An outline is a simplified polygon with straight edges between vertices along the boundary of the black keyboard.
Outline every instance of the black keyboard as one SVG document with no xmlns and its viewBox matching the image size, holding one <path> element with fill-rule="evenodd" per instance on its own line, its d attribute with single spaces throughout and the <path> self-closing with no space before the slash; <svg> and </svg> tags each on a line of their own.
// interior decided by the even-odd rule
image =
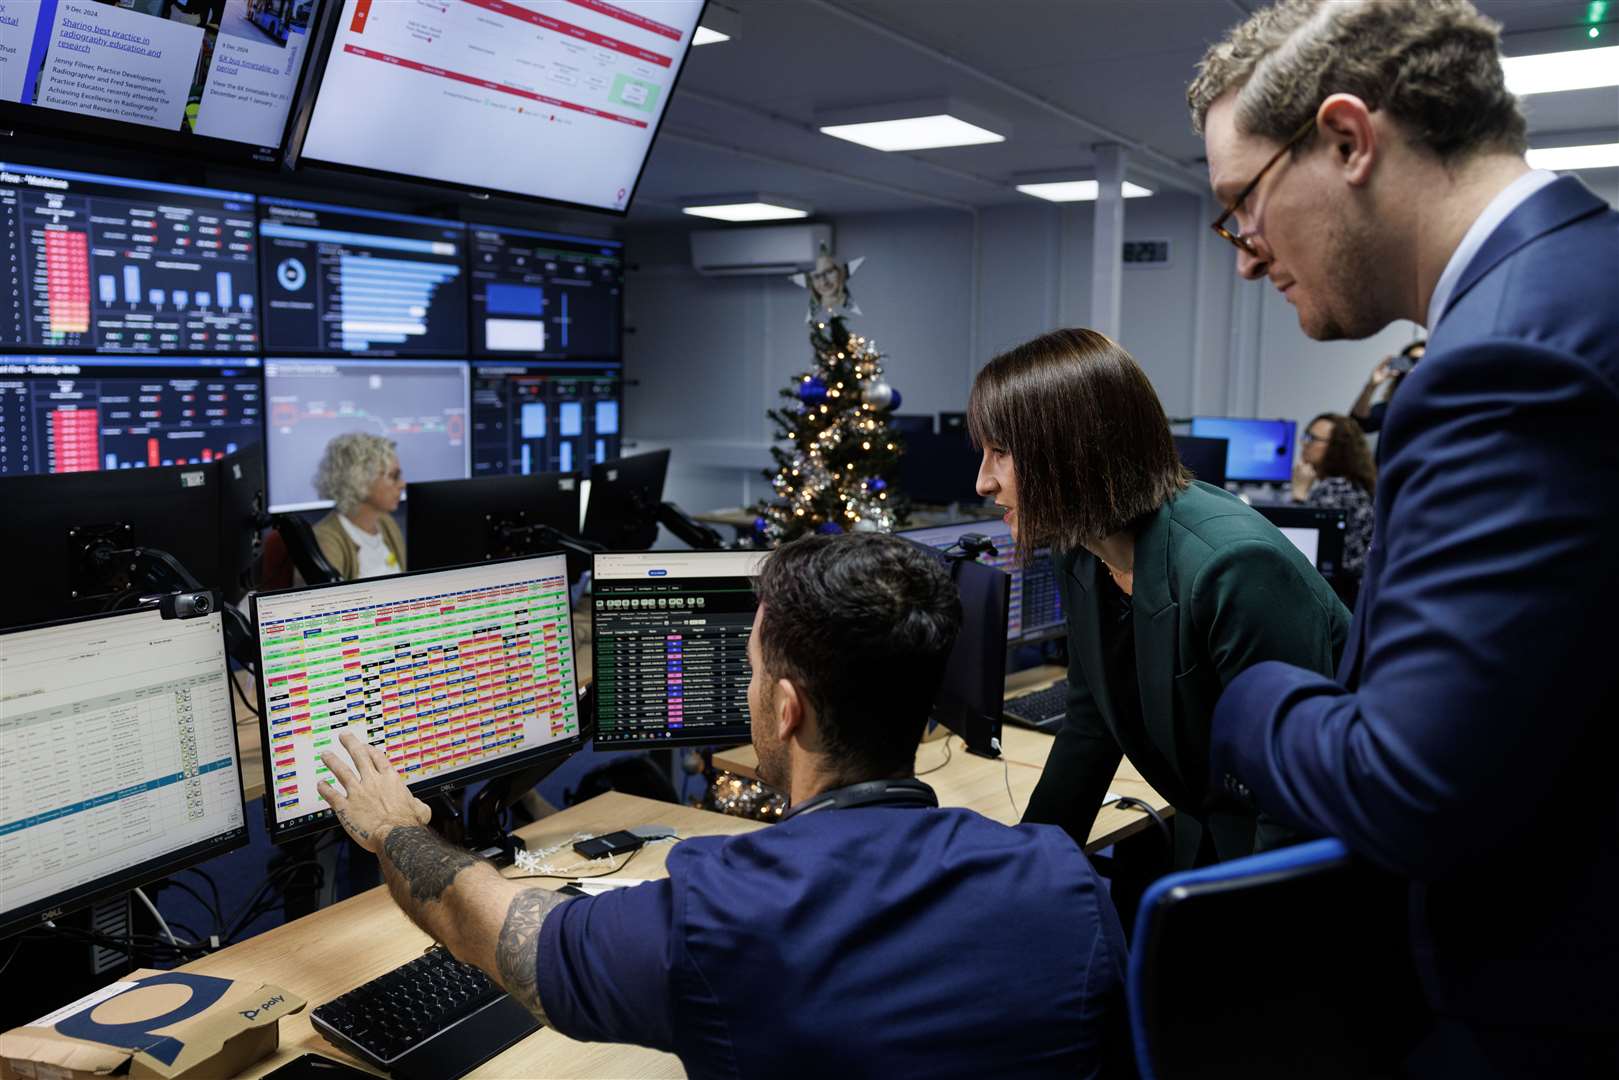
<svg viewBox="0 0 1619 1080">
<path fill-rule="evenodd" d="M 477 968 L 457 961 L 443 946 L 435 946 L 418 958 L 312 1010 L 312 1026 L 335 1045 L 402 1080 L 454 1080 L 540 1028 L 540 1022 Z"/>
<path fill-rule="evenodd" d="M 1044 689 L 1005 701 L 1003 709 L 1004 720 L 1015 725 L 1051 734 L 1060 726 L 1065 715 L 1069 687 L 1065 678 Z"/>
</svg>

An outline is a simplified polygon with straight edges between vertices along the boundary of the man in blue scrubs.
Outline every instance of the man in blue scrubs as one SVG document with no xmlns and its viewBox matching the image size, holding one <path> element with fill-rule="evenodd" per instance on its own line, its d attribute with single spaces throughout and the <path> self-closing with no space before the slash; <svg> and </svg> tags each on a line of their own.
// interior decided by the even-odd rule
<svg viewBox="0 0 1619 1080">
<path fill-rule="evenodd" d="M 1463 0 L 1281 1 L 1256 13 L 1208 51 L 1188 94 L 1196 125 L 1204 132 L 1214 195 L 1226 211 L 1214 226 L 1238 247 L 1238 273 L 1273 284 L 1296 310 L 1303 332 L 1320 340 L 1368 337 L 1402 317 L 1428 328 L 1426 353 L 1390 403 L 1380 440 L 1374 535 L 1355 617 L 1336 679 L 1273 662 L 1253 666 L 1228 685 L 1213 718 L 1214 782 L 1298 830 L 1340 837 L 1355 852 L 1411 880 L 1411 950 L 1434 1013 L 1433 1032 L 1408 1066 L 1414 1074 L 1450 1076 L 1619 1076 L 1619 746 L 1619 672 L 1608 633 L 1619 599 L 1613 547 L 1619 512 L 1619 215 L 1576 178 L 1533 169 L 1525 161 L 1526 121 L 1501 72 L 1499 28 Z"/>
<path fill-rule="evenodd" d="M 939 808 L 931 788 L 913 777 L 913 760 L 962 617 L 955 586 L 933 556 L 893 536 L 812 536 L 781 548 L 765 562 L 758 585 L 760 603 L 749 645 L 749 705 L 762 778 L 789 793 L 793 807 L 780 824 L 741 836 L 690 838 L 669 853 L 668 879 L 573 900 L 502 876 L 422 827 L 419 809 L 383 756 L 344 736 L 356 770 L 329 753 L 327 763 L 347 793 L 324 788 L 346 829 L 379 857 L 394 898 L 411 917 L 462 960 L 479 965 L 552 1027 L 574 1038 L 639 1044 L 675 1053 L 693 1077 L 748 1077 L 871 1075 L 955 1077 L 1111 1076 L 1129 1068 L 1123 994 L 1125 946 L 1116 913 L 1084 854 L 1062 830 L 1045 825 L 1002 826 L 968 810 Z"/>
</svg>

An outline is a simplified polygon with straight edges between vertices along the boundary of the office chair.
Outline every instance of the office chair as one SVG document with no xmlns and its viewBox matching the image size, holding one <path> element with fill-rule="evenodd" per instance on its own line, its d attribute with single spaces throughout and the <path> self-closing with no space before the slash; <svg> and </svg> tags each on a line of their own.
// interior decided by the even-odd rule
<svg viewBox="0 0 1619 1080">
<path fill-rule="evenodd" d="M 1351 857 L 1340 841 L 1327 839 L 1162 877 L 1145 892 L 1138 913 L 1127 982 L 1129 1010 L 1138 1066 L 1143 1080 L 1287 1077 L 1337 1078 L 1393 1075 L 1422 1030 L 1426 1012 L 1408 948 L 1408 884 Z"/>
</svg>

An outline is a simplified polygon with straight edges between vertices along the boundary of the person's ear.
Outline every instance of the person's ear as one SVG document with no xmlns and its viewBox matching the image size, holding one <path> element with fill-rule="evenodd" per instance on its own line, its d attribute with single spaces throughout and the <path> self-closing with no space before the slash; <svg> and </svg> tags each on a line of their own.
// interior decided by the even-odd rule
<svg viewBox="0 0 1619 1080">
<path fill-rule="evenodd" d="M 775 725 L 777 741 L 785 745 L 796 735 L 802 732 L 805 718 L 804 702 L 798 687 L 790 679 L 782 678 L 777 680 L 773 697 L 774 715 L 772 719 Z"/>
<path fill-rule="evenodd" d="M 1334 168 L 1350 186 L 1362 186 L 1369 182 L 1379 151 L 1379 130 L 1371 111 L 1362 99 L 1352 94 L 1339 93 L 1328 96 L 1317 112 L 1318 137 L 1327 140 Z"/>
</svg>

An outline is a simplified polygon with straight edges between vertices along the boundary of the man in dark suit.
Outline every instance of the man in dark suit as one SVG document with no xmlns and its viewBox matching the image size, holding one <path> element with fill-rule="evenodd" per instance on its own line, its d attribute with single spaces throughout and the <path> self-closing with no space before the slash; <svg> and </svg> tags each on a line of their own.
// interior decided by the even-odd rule
<svg viewBox="0 0 1619 1080">
<path fill-rule="evenodd" d="M 1361 4 L 1285 0 L 1253 16 L 1207 52 L 1188 98 L 1205 138 L 1214 192 L 1227 213 L 1215 226 L 1238 246 L 1242 276 L 1270 279 L 1297 309 L 1302 329 L 1319 340 L 1366 337 L 1400 317 L 1427 325 L 1428 350 L 1391 405 L 1382 437 L 1374 541 L 1348 645 L 1335 680 L 1281 664 L 1258 664 L 1229 684 L 1213 719 L 1213 781 L 1291 826 L 1341 837 L 1355 852 L 1410 879 L 1413 955 L 1435 1015 L 1432 1032 L 1407 1065 L 1413 1072 L 1455 1075 L 1619 1076 L 1619 784 L 1619 671 L 1606 640 L 1606 617 L 1619 607 L 1619 568 L 1606 552 L 1619 520 L 1619 215 L 1575 180 L 1528 169 L 1524 120 L 1500 73 L 1498 28 L 1463 0 L 1390 0 Z"/>
</svg>

